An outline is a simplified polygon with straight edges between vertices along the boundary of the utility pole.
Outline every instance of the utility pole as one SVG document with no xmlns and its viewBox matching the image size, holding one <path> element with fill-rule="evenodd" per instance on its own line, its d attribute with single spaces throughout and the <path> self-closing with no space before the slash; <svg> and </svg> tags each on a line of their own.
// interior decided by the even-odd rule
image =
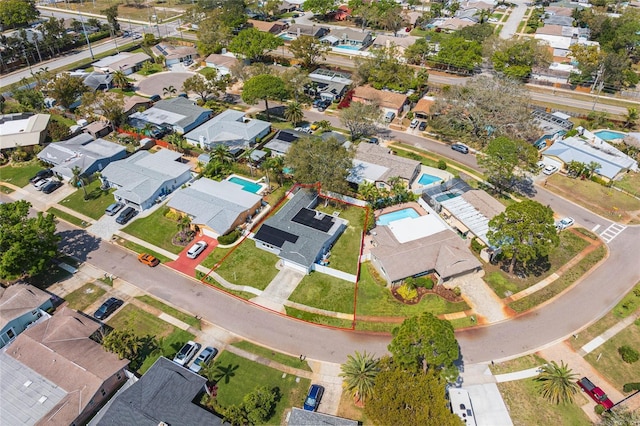
<svg viewBox="0 0 640 426">
<path fill-rule="evenodd" d="M 91 46 L 90 42 L 85 26 L 83 17 L 79 10 L 78 11 L 78 15 L 79 15 L 83 30 L 84 35 L 88 45 L 89 50 L 92 60 L 95 59 Z"/>
<path fill-rule="evenodd" d="M 598 88 L 597 93 L 592 106 L 592 111 L 595 111 L 595 109 L 597 102 L 598 102 L 601 91 L 604 85 L 604 64 L 602 64 L 598 70 L 594 84 L 591 91 L 592 93 L 595 88 L 598 84 Z"/>
</svg>

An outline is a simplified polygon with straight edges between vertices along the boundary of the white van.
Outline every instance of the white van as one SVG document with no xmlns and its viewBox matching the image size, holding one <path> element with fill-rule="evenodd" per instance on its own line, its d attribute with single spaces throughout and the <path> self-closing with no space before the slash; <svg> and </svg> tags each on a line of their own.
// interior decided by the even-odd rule
<svg viewBox="0 0 640 426">
<path fill-rule="evenodd" d="M 384 117 L 385 121 L 385 122 L 390 123 L 395 119 L 396 115 L 394 112 L 390 111 L 386 113 Z"/>
</svg>

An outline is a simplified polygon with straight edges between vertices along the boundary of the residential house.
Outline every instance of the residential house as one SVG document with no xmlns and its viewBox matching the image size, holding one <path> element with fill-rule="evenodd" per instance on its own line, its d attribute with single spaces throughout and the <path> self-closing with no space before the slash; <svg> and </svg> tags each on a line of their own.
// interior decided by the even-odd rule
<svg viewBox="0 0 640 426">
<path fill-rule="evenodd" d="M 213 238 L 226 234 L 250 220 L 261 208 L 262 200 L 261 196 L 243 189 L 241 185 L 225 180 L 219 182 L 205 178 L 201 178 L 192 183 L 189 187 L 177 190 L 166 205 L 172 210 L 178 213 L 186 215 L 191 219 L 191 225 L 197 227 L 198 232 Z"/>
<path fill-rule="evenodd" d="M 269 22 L 252 19 L 248 19 L 247 22 L 249 24 L 254 28 L 261 32 L 265 32 L 270 33 L 274 35 L 279 34 L 287 28 L 288 24 L 278 21 Z"/>
<path fill-rule="evenodd" d="M 125 159 L 111 163 L 103 170 L 101 178 L 108 186 L 117 188 L 114 194 L 115 199 L 142 210 L 149 208 L 160 198 L 169 194 L 191 180 L 190 166 L 181 161 L 181 154 L 167 149 L 163 149 L 153 154 L 148 151 L 139 151 Z"/>
<path fill-rule="evenodd" d="M 198 146 L 203 149 L 212 149 L 218 145 L 226 145 L 230 150 L 237 149 L 246 149 L 253 146 L 262 138 L 269 134 L 271 129 L 271 124 L 268 122 L 248 117 L 244 112 L 230 109 L 221 113 L 195 129 L 185 134 L 186 141 L 192 144 Z"/>
<path fill-rule="evenodd" d="M 132 119 L 140 125 L 147 123 L 158 126 L 162 128 L 169 128 L 176 133 L 183 134 L 188 132 L 199 126 L 208 120 L 212 114 L 212 110 L 197 106 L 195 102 L 182 97 L 177 97 L 158 101 L 152 107 L 144 111 L 139 111 L 130 115 L 130 120 Z"/>
<path fill-rule="evenodd" d="M 312 25 L 296 24 L 292 24 L 286 31 L 286 35 L 290 37 L 295 38 L 302 36 L 302 35 L 309 36 L 316 38 L 320 38 L 325 36 L 331 30 L 327 27 Z"/>
<path fill-rule="evenodd" d="M 453 32 L 461 30 L 463 28 L 474 25 L 476 23 L 470 20 L 462 19 L 455 17 L 451 18 L 441 19 L 437 21 L 436 28 L 438 30 L 448 32 Z"/>
<path fill-rule="evenodd" d="M 274 253 L 279 256 L 282 262 L 282 266 L 306 273 L 314 269 L 314 264 L 322 259 L 332 245 L 346 228 L 348 222 L 341 218 L 313 210 L 318 203 L 318 195 L 310 190 L 296 187 L 297 192 L 272 216 L 267 219 L 254 236 L 256 247 Z"/>
<path fill-rule="evenodd" d="M 353 166 L 347 179 L 349 182 L 360 185 L 363 181 L 373 183 L 379 188 L 384 188 L 391 189 L 390 178 L 397 178 L 409 188 L 418 176 L 421 169 L 421 163 L 418 161 L 393 155 L 388 148 L 376 144 L 364 143 L 358 144 L 353 162 Z"/>
<path fill-rule="evenodd" d="M 435 103 L 435 98 L 431 97 L 422 97 L 416 104 L 412 110 L 416 118 L 423 119 L 428 119 L 432 117 L 431 109 Z"/>
<path fill-rule="evenodd" d="M 239 60 L 231 54 L 210 54 L 205 60 L 207 68 L 208 67 L 216 69 L 219 76 L 230 75 L 232 72 L 231 70 L 239 64 Z"/>
<path fill-rule="evenodd" d="M 455 17 L 456 18 L 462 21 L 466 21 L 475 24 L 479 23 L 480 19 L 480 10 L 476 8 L 471 7 L 466 9 L 461 9 L 456 12 Z"/>
<path fill-rule="evenodd" d="M 30 326 L 35 323 L 50 316 L 46 311 L 53 308 L 51 297 L 49 294 L 31 285 L 24 283 L 17 283 L 5 288 L 0 288 L 0 348 L 3 347 Z"/>
<path fill-rule="evenodd" d="M 150 61 L 152 58 L 144 52 L 131 53 L 127 52 L 123 52 L 95 61 L 92 65 L 94 69 L 101 70 L 105 72 L 115 72 L 120 71 L 127 75 L 129 75 L 140 70 L 145 62 Z"/>
<path fill-rule="evenodd" d="M 389 35 L 385 35 L 384 34 L 376 36 L 372 43 L 372 48 L 389 48 L 395 46 L 399 54 L 404 56 L 404 53 L 406 49 L 415 43 L 416 39 L 411 36 L 400 37 L 396 37 Z"/>
<path fill-rule="evenodd" d="M 543 110 L 537 109 L 532 110 L 533 121 L 546 133 L 553 134 L 563 131 L 565 133 L 573 128 L 573 122 L 569 120 L 570 116 L 559 112 L 549 113 Z"/>
<path fill-rule="evenodd" d="M 89 88 L 93 91 L 104 91 L 113 88 L 113 75 L 109 72 L 96 71 L 92 71 L 87 75 L 83 79 L 83 83 Z"/>
<path fill-rule="evenodd" d="M 378 105 L 382 109 L 384 113 L 391 112 L 395 113 L 398 116 L 400 116 L 408 104 L 408 98 L 405 94 L 397 93 L 385 90 L 378 90 L 368 85 L 356 87 L 353 94 L 352 102 L 359 102 Z"/>
<path fill-rule="evenodd" d="M 558 59 L 567 58 L 570 54 L 570 47 L 575 44 L 586 45 L 592 45 L 599 46 L 598 42 L 588 40 L 590 33 L 589 29 L 569 26 L 557 25 L 544 25 L 536 30 L 534 37 L 536 39 L 544 41 L 553 49 L 553 57 Z"/>
<path fill-rule="evenodd" d="M 350 18 L 353 10 L 346 5 L 340 5 L 336 10 L 328 14 L 328 16 L 332 19 L 336 21 L 345 21 Z"/>
<path fill-rule="evenodd" d="M 542 153 L 546 164 L 554 164 L 562 168 L 572 161 L 577 161 L 587 165 L 594 162 L 600 165 L 594 172 L 606 180 L 612 180 L 629 171 L 638 172 L 638 162 L 610 144 L 599 138 L 596 135 L 581 128 L 577 128 L 585 139 L 577 136 L 569 137 L 561 140 L 557 140 L 548 148 Z"/>
<path fill-rule="evenodd" d="M 489 221 L 505 210 L 504 205 L 484 191 L 474 189 L 461 179 L 456 178 L 424 190 L 422 196 L 423 200 L 444 218 L 449 225 L 461 235 L 466 238 L 475 237 L 487 246 L 490 245 L 486 235 L 489 229 Z"/>
<path fill-rule="evenodd" d="M 286 155 L 292 145 L 299 139 L 305 137 L 309 137 L 309 134 L 303 132 L 292 130 L 279 130 L 276 134 L 264 147 L 272 151 L 272 155 L 278 156 L 282 156 Z"/>
<path fill-rule="evenodd" d="M 127 154 L 125 147 L 119 144 L 100 139 L 94 140 L 90 134 L 83 133 L 65 141 L 51 143 L 45 147 L 42 151 L 37 154 L 38 159 L 52 166 L 52 171 L 67 180 L 73 179 L 73 171 L 77 166 L 81 171 L 81 175 L 87 177 L 96 172 L 102 171 L 112 162 L 125 158 Z"/>
<path fill-rule="evenodd" d="M 206 378 L 161 356 L 139 380 L 129 387 L 116 395 L 90 424 L 100 426 L 123 426 L 196 425 L 223 426 L 223 421 L 211 412 L 205 409 L 196 402 L 206 392 Z"/>
<path fill-rule="evenodd" d="M 291 426 L 314 426 L 318 425 L 329 426 L 357 426 L 360 424 L 358 421 L 313 411 L 306 410 L 296 407 L 292 407 L 287 424 Z"/>
<path fill-rule="evenodd" d="M 61 308 L 50 318 L 27 329 L 10 344 L 3 355 L 26 368 L 20 368 L 17 374 L 3 375 L 0 386 L 2 390 L 2 407 L 13 407 L 3 411 L 3 424 L 21 424 L 31 417 L 31 423 L 57 425 L 84 424 L 111 395 L 125 382 L 125 370 L 129 361 L 107 351 L 98 343 L 90 338 L 101 328 L 100 323 L 84 315 L 67 308 Z M 49 395 L 53 397 L 52 401 L 47 400 Z M 42 389 L 47 392 L 43 396 Z"/>
<path fill-rule="evenodd" d="M 47 114 L 19 113 L 15 114 L 10 114 L 0 115 L 0 150 L 39 145 L 43 144 L 47 135 L 47 129 L 51 115 Z"/>
<path fill-rule="evenodd" d="M 95 139 L 100 138 L 109 134 L 113 130 L 111 124 L 107 121 L 95 121 L 83 128 L 83 131 L 91 135 Z"/>
<path fill-rule="evenodd" d="M 162 55 L 165 59 L 165 64 L 168 66 L 174 65 L 180 63 L 191 64 L 198 55 L 197 50 L 194 46 L 177 46 L 165 43 L 160 43 L 152 47 L 153 53 L 157 56 Z"/>
<path fill-rule="evenodd" d="M 343 72 L 340 72 L 327 69 L 319 68 L 309 74 L 309 79 L 312 84 L 308 91 L 310 95 L 315 96 L 332 101 L 341 99 L 352 84 L 351 75 Z"/>
<path fill-rule="evenodd" d="M 363 49 L 371 45 L 373 38 L 370 31 L 361 31 L 348 28 L 342 28 L 336 29 L 334 28 L 330 34 L 321 38 L 321 41 L 326 44 L 336 47 L 347 46 L 354 46 Z"/>
<path fill-rule="evenodd" d="M 125 96 L 124 99 L 123 111 L 123 115 L 128 117 L 135 112 L 146 110 L 152 106 L 153 102 L 148 98 L 136 95 L 131 96 Z"/>
</svg>

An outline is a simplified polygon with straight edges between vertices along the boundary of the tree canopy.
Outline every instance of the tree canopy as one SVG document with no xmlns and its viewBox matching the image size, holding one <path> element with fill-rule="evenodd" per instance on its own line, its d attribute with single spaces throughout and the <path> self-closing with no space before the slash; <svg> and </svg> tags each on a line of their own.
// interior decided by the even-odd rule
<svg viewBox="0 0 640 426">
<path fill-rule="evenodd" d="M 336 4 L 335 0 L 305 0 L 303 4 L 304 10 L 312 11 L 314 14 L 321 15 L 325 15 L 329 12 L 335 8 Z"/>
<path fill-rule="evenodd" d="M 244 83 L 242 94 L 242 100 L 250 104 L 254 104 L 259 100 L 264 100 L 266 109 L 267 119 L 269 116 L 268 100 L 282 100 L 286 99 L 288 95 L 288 91 L 283 80 L 277 76 L 266 74 L 263 74 L 252 77 Z"/>
<path fill-rule="evenodd" d="M 30 203 L 22 200 L 11 203 L 0 204 L 0 278 L 13 279 L 26 275 L 31 276 L 36 275 L 44 271 L 50 262 L 57 254 L 57 247 L 60 237 L 55 234 L 56 230 L 55 217 L 51 214 L 37 213 L 36 217 L 28 217 Z"/>
<path fill-rule="evenodd" d="M 350 131 L 352 140 L 374 134 L 377 130 L 377 124 L 381 115 L 380 109 L 375 105 L 358 102 L 351 102 L 350 106 L 340 110 L 340 122 Z"/>
<path fill-rule="evenodd" d="M 285 158 L 285 164 L 293 170 L 295 181 L 305 184 L 321 183 L 323 189 L 340 193 L 345 193 L 348 189 L 347 177 L 352 164 L 353 153 L 342 146 L 340 142 L 332 137 L 322 141 L 315 138 L 307 137 L 301 138 L 292 145 Z"/>
<path fill-rule="evenodd" d="M 355 61 L 358 78 L 364 83 L 368 83 L 378 90 L 383 88 L 405 92 L 409 89 L 420 90 L 426 86 L 428 78 L 428 74 L 424 69 L 417 72 L 411 67 L 406 64 L 400 62 L 398 50 L 396 46 L 391 46 L 371 50 L 372 55 L 365 58 L 356 58 Z"/>
<path fill-rule="evenodd" d="M 425 371 L 429 368 L 436 370 L 442 370 L 450 368 L 460 355 L 458 342 L 455 337 L 453 327 L 449 321 L 439 319 L 430 313 L 426 312 L 421 315 L 405 319 L 401 325 L 393 330 L 392 334 L 393 338 L 388 347 L 393 356 L 394 361 L 402 368 Z"/>
<path fill-rule="evenodd" d="M 508 206 L 505 211 L 490 220 L 487 237 L 491 245 L 500 249 L 502 257 L 510 261 L 509 272 L 513 273 L 516 262 L 521 262 L 526 266 L 528 262 L 534 261 L 547 256 L 559 243 L 559 237 L 555 225 L 552 209 L 532 200 L 526 200 Z"/>
<path fill-rule="evenodd" d="M 478 164 L 485 169 L 489 181 L 499 187 L 507 189 L 513 186 L 514 181 L 526 173 L 535 171 L 538 154 L 537 149 L 530 143 L 524 141 L 511 139 L 501 136 L 491 140 L 485 150 L 485 155 L 478 158 Z"/>
<path fill-rule="evenodd" d="M 539 40 L 531 38 L 519 39 L 511 39 L 505 40 L 497 37 L 492 39 L 495 42 L 490 44 L 490 58 L 493 65 L 496 70 L 511 78 L 522 80 L 529 77 L 534 67 L 547 67 L 551 62 L 552 58 L 547 45 L 543 45 Z"/>
<path fill-rule="evenodd" d="M 50 94 L 59 104 L 65 108 L 69 108 L 76 100 L 80 95 L 88 90 L 87 86 L 85 86 L 82 80 L 67 73 L 62 73 L 57 76 L 50 86 Z"/>
<path fill-rule="evenodd" d="M 13 27 L 27 24 L 35 19 L 39 14 L 39 13 L 35 6 L 35 2 L 31 0 L 3 0 L 0 9 L 0 24 L 5 27 Z"/>
<path fill-rule="evenodd" d="M 228 46 L 229 51 L 243 56 L 251 61 L 257 60 L 263 57 L 268 52 L 275 49 L 284 43 L 282 39 L 268 32 L 262 32 L 257 29 L 252 27 L 240 31 L 231 41 Z"/>
<path fill-rule="evenodd" d="M 317 64 L 320 59 L 324 60 L 326 53 L 329 49 L 329 47 L 324 45 L 315 37 L 304 35 L 302 35 L 291 41 L 288 48 L 295 58 L 299 60 L 302 67 L 305 68 L 312 68 Z"/>
</svg>

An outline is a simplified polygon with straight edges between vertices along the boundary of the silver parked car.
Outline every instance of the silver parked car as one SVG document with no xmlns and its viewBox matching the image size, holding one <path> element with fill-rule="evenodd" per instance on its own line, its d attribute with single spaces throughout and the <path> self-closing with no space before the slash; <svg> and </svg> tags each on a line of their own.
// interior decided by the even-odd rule
<svg viewBox="0 0 640 426">
<path fill-rule="evenodd" d="M 216 348 L 210 347 L 206 347 L 200 354 L 192 364 L 189 368 L 192 372 L 199 373 L 201 369 L 209 364 L 213 359 L 217 355 L 218 351 Z"/>
<path fill-rule="evenodd" d="M 193 358 L 198 351 L 200 349 L 201 345 L 192 341 L 188 341 L 175 356 L 173 360 L 176 363 L 182 366 L 186 366 L 191 359 Z"/>
</svg>

